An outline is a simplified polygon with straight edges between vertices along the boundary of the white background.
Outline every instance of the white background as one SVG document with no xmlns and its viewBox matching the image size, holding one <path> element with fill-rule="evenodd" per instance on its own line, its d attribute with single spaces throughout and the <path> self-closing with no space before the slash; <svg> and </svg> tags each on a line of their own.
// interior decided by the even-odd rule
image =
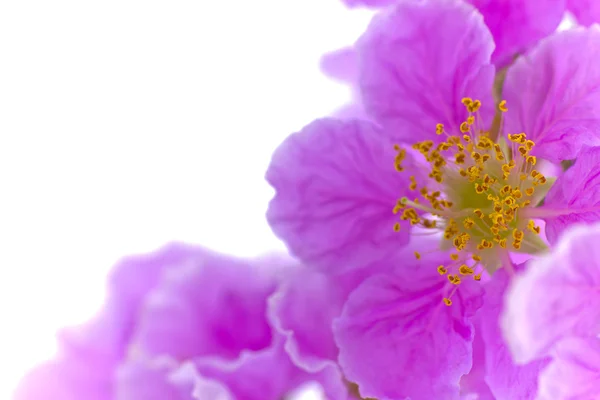
<svg viewBox="0 0 600 400">
<path fill-rule="evenodd" d="M 263 218 L 271 192 L 262 179 L 272 151 L 285 136 L 315 117 L 327 114 L 348 99 L 349 90 L 322 77 L 317 67 L 321 53 L 352 43 L 367 23 L 370 12 L 345 10 L 338 0 L 131 1 L 18 1 L 1 2 L 0 9 L 0 269 L 0 399 L 6 399 L 19 377 L 30 365 L 53 355 L 53 333 L 58 327 L 83 321 L 102 302 L 104 274 L 121 255 L 151 250 L 172 239 L 202 244 L 239 255 L 252 255 L 283 246 L 273 237 Z"/>
</svg>

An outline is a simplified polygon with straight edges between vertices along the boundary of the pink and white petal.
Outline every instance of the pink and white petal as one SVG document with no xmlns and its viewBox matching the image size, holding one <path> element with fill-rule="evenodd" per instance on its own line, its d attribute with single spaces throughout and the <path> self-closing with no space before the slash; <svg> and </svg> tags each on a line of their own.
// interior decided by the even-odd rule
<svg viewBox="0 0 600 400">
<path fill-rule="evenodd" d="M 557 33 L 543 41 L 526 55 L 518 59 L 508 71 L 504 85 L 504 97 L 507 101 L 509 109 L 505 121 L 506 130 L 510 133 L 524 132 L 536 143 L 533 154 L 554 162 L 576 158 L 583 146 L 600 145 L 600 109 L 597 105 L 600 101 L 600 65 L 596 61 L 600 56 L 600 28 L 595 26 L 590 28 L 577 28 Z"/>
<path fill-rule="evenodd" d="M 495 68 L 489 63 L 494 46 L 492 37 L 481 16 L 471 5 L 459 0 L 405 0 L 376 15 L 365 33 L 357 43 L 360 71 L 360 86 L 365 108 L 372 118 L 384 127 L 384 133 L 400 141 L 439 140 L 435 133 L 437 123 L 443 123 L 448 132 L 458 132 L 459 125 L 466 119 L 467 114 L 461 100 L 464 96 L 480 99 L 483 104 L 480 114 L 486 123 L 490 121 L 494 107 L 492 92 Z"/>
<path fill-rule="evenodd" d="M 536 399 L 538 377 L 540 372 L 547 364 L 547 360 L 537 360 L 524 365 L 518 365 L 513 359 L 500 329 L 499 319 L 504 302 L 505 292 L 509 282 L 508 275 L 505 269 L 501 269 L 494 274 L 493 278 L 486 284 L 484 302 L 478 314 L 482 338 L 484 343 L 485 359 L 485 379 L 495 398 L 502 399 L 509 399 L 530 400 Z"/>
<path fill-rule="evenodd" d="M 481 304 L 481 292 L 470 282 L 463 282 L 454 297 L 452 308 L 442 304 L 447 281 L 436 272 L 437 264 L 417 265 L 409 269 L 401 268 L 394 274 L 381 274 L 370 277 L 351 294 L 340 318 L 334 322 L 334 334 L 340 350 L 339 362 L 347 379 L 359 386 L 362 397 L 372 397 L 382 400 L 410 398 L 414 400 L 447 399 L 459 399 L 459 379 L 471 369 L 471 346 L 473 331 L 468 319 Z"/>
<path fill-rule="evenodd" d="M 588 26 L 598 22 L 600 22 L 600 3 L 595 0 L 567 0 L 567 5 L 568 9 L 576 18 L 579 23 L 583 25 Z"/>
<path fill-rule="evenodd" d="M 267 218 L 276 235 L 284 240 L 291 252 L 305 263 L 331 273 L 337 273 L 365 266 L 372 261 L 385 258 L 396 252 L 408 241 L 410 226 L 404 223 L 400 232 L 394 232 L 393 225 L 399 219 L 391 212 L 398 199 L 408 193 L 409 175 L 420 176 L 419 171 L 412 171 L 412 161 L 407 157 L 403 174 L 395 171 L 394 164 L 395 153 L 392 143 L 383 139 L 376 126 L 364 121 L 343 121 L 332 119 L 321 119 L 310 124 L 301 131 L 288 137 L 275 152 L 265 177 L 277 192 L 268 207 Z"/>
<path fill-rule="evenodd" d="M 144 360 L 130 360 L 119 367 L 116 372 L 115 377 L 115 385 L 114 400 L 193 400 L 193 387 L 191 383 L 185 382 L 177 382 L 170 379 L 170 374 L 177 370 L 177 365 L 174 361 L 167 358 L 162 359 Z"/>
<path fill-rule="evenodd" d="M 561 341 L 554 350 L 552 361 L 540 376 L 540 386 L 538 400 L 592 400 L 600 398 L 600 341 L 596 338 L 572 338 Z"/>
<path fill-rule="evenodd" d="M 386 6 L 394 3 L 397 0 L 342 0 L 343 3 L 350 8 L 361 7 L 377 8 Z"/>
<path fill-rule="evenodd" d="M 358 79 L 358 56 L 355 48 L 351 46 L 338 49 L 325 54 L 320 58 L 320 69 L 327 77 L 354 85 Z"/>
<path fill-rule="evenodd" d="M 600 223 L 592 226 L 576 226 L 567 231 L 552 252 L 538 259 L 529 262 L 524 273 L 516 277 L 509 288 L 501 321 L 502 331 L 515 360 L 520 363 L 525 363 L 548 355 L 552 347 L 563 338 L 573 336 L 588 337 L 596 334 L 600 326 L 600 296 L 598 290 L 600 280 Z"/>
<path fill-rule="evenodd" d="M 77 360 L 62 357 L 39 365 L 30 371 L 22 378 L 13 394 L 12 400 L 79 400 L 83 399 L 90 400 L 113 400 L 112 393 L 112 371 L 94 371 L 94 364 L 89 364 L 84 360 Z"/>
<path fill-rule="evenodd" d="M 537 0 L 533 1 L 513 0 L 469 0 L 482 14 L 485 22 L 493 35 L 496 47 L 491 59 L 497 67 L 504 67 L 510 64 L 516 56 L 523 53 L 534 45 L 540 40 L 554 32 L 561 22 L 565 9 L 565 0 Z"/>
<path fill-rule="evenodd" d="M 550 214 L 555 211 L 561 212 L 562 215 L 546 218 L 546 235 L 550 243 L 555 243 L 562 232 L 570 226 L 576 224 L 591 224 L 600 221 L 600 147 L 584 148 L 573 166 L 561 175 L 553 185 L 546 197 L 543 206 L 540 211 L 546 210 Z"/>
</svg>

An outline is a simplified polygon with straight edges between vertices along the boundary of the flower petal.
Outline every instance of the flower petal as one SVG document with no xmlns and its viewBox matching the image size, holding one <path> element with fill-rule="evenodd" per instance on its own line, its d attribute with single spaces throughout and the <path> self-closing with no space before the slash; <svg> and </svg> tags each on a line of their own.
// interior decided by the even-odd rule
<svg viewBox="0 0 600 400">
<path fill-rule="evenodd" d="M 115 389 L 114 400 L 193 400 L 192 394 L 193 390 L 192 384 L 187 382 L 179 383 L 173 381 L 168 377 L 177 367 L 173 360 L 163 359 L 157 359 L 149 361 L 143 362 L 141 360 L 135 361 L 129 361 L 118 368 L 115 377 Z"/>
<path fill-rule="evenodd" d="M 569 10 L 577 19 L 580 24 L 588 26 L 600 21 L 600 4 L 595 0 L 567 0 L 567 6 Z"/>
<path fill-rule="evenodd" d="M 351 294 L 344 308 L 342 316 L 334 322 L 334 334 L 340 350 L 339 361 L 347 379 L 358 384 L 362 397 L 372 397 L 383 400 L 411 398 L 412 400 L 453 399 L 458 398 L 460 377 L 471 369 L 471 343 L 473 335 L 472 326 L 464 317 L 471 316 L 480 305 L 481 294 L 474 282 L 463 282 L 453 298 L 454 305 L 446 307 L 442 302 L 447 281 L 436 272 L 436 264 L 429 263 L 402 267 L 394 274 L 381 274 L 370 277 Z"/>
<path fill-rule="evenodd" d="M 596 338 L 583 339 L 579 338 L 572 338 L 561 342 L 554 351 L 552 363 L 540 375 L 540 391 L 538 400 L 582 400 L 597 399 L 600 392 L 600 341 Z"/>
<path fill-rule="evenodd" d="M 369 8 L 383 7 L 394 3 L 396 0 L 343 0 L 341 1 L 351 8 L 358 7 L 371 7 Z"/>
<path fill-rule="evenodd" d="M 112 400 L 112 385 L 110 372 L 95 370 L 93 363 L 73 357 L 62 357 L 55 360 L 39 365 L 24 376 L 19 383 L 13 395 L 12 400 L 37 400 L 41 399 L 50 400 Z"/>
<path fill-rule="evenodd" d="M 568 226 L 578 223 L 592 223 L 600 221 L 600 147 L 583 149 L 574 165 L 559 177 L 546 196 L 542 210 L 546 208 L 550 214 L 554 210 L 566 211 L 569 214 L 546 218 L 546 233 L 548 240 L 552 243 L 556 242 L 561 234 Z"/>
<path fill-rule="evenodd" d="M 486 292 L 483 305 L 479 311 L 481 333 L 484 344 L 486 370 L 485 379 L 495 398 L 502 399 L 512 399 L 527 400 L 536 398 L 538 376 L 543 367 L 547 364 L 547 360 L 534 361 L 525 365 L 517 365 L 511 355 L 502 334 L 499 323 L 499 319 L 504 301 L 504 296 L 509 280 L 505 269 L 501 269 L 494 274 L 493 278 L 485 286 Z"/>
<path fill-rule="evenodd" d="M 267 299 L 275 291 L 276 283 L 275 274 L 262 270 L 252 262 L 214 253 L 206 252 L 200 256 L 189 260 L 164 278 L 160 286 L 150 293 L 138 321 L 130 346 L 134 351 L 153 356 L 167 354 L 177 360 L 182 360 L 205 355 L 216 355 L 228 359 L 236 359 L 243 350 L 259 350 L 269 346 L 272 340 L 271 329 L 266 318 Z"/>
<path fill-rule="evenodd" d="M 597 291 L 600 285 L 600 223 L 592 226 L 577 226 L 566 232 L 553 252 L 528 264 L 525 273 L 515 278 L 509 289 L 501 322 L 503 332 L 513 356 L 517 362 L 524 363 L 547 355 L 554 344 L 566 336 L 591 336 L 598 332 L 600 317 L 600 296 Z"/>
<path fill-rule="evenodd" d="M 271 346 L 258 351 L 244 351 L 236 360 L 227 360 L 215 357 L 204 357 L 196 358 L 191 361 L 201 377 L 219 382 L 237 399 L 252 400 L 278 400 L 285 397 L 288 393 L 304 383 L 314 378 L 306 372 L 299 369 L 293 364 L 284 349 L 282 337 L 277 336 Z"/>
<path fill-rule="evenodd" d="M 444 124 L 448 132 L 458 132 L 459 125 L 468 117 L 461 100 L 464 96 L 480 99 L 484 105 L 479 114 L 488 122 L 493 109 L 492 90 L 495 68 L 489 63 L 494 46 L 491 35 L 479 13 L 471 6 L 459 0 L 405 0 L 374 17 L 364 36 L 357 42 L 360 64 L 360 85 L 366 110 L 385 128 L 385 132 L 396 139 L 412 142 L 426 139 L 439 140 L 435 133 L 437 123 Z"/>
<path fill-rule="evenodd" d="M 565 9 L 564 0 L 537 0 L 533 1 L 513 0 L 469 0 L 482 14 L 485 22 L 493 35 L 496 47 L 491 60 L 499 67 L 503 67 L 511 63 L 514 57 L 524 52 L 534 45 L 541 39 L 553 33 L 561 22 Z"/>
<path fill-rule="evenodd" d="M 275 233 L 286 242 L 292 253 L 306 263 L 334 273 L 364 266 L 374 260 L 384 258 L 395 252 L 408 241 L 409 224 L 404 224 L 400 232 L 394 232 L 393 225 L 399 219 L 391 212 L 398 198 L 408 191 L 408 173 L 397 173 L 394 168 L 395 154 L 392 143 L 382 139 L 375 126 L 367 122 L 321 119 L 310 124 L 301 131 L 292 135 L 276 150 L 267 173 L 267 179 L 277 192 L 270 204 L 267 217 Z M 411 161 L 406 159 L 406 169 L 411 169 Z"/>
<path fill-rule="evenodd" d="M 358 79 L 358 62 L 356 49 L 353 47 L 344 47 L 330 52 L 323 55 L 320 60 L 320 69 L 328 77 L 347 83 L 354 84 Z"/>
<path fill-rule="evenodd" d="M 597 106 L 600 101 L 600 65 L 596 61 L 600 56 L 600 28 L 595 26 L 590 28 L 577 28 L 560 32 L 544 40 L 528 54 L 518 59 L 508 71 L 504 85 L 504 97 L 507 101 L 509 110 L 505 121 L 507 132 L 514 133 L 525 132 L 535 143 L 534 154 L 554 162 L 576 158 L 581 148 L 585 145 L 591 146 L 600 144 L 600 110 Z"/>
</svg>

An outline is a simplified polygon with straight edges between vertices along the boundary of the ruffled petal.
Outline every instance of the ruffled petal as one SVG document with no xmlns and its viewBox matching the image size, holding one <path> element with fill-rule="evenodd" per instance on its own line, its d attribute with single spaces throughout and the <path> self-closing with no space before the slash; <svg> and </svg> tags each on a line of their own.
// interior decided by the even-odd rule
<svg viewBox="0 0 600 400">
<path fill-rule="evenodd" d="M 142 360 L 130 361 L 120 366 L 117 370 L 115 376 L 115 389 L 114 400 L 193 400 L 193 387 L 191 382 L 178 382 L 171 379 L 170 376 L 177 368 L 177 364 L 172 360 L 165 358 L 160 358 L 149 361 L 140 361 Z"/>
<path fill-rule="evenodd" d="M 360 85 L 366 110 L 385 128 L 384 133 L 391 136 L 396 140 L 412 142 L 428 139 L 440 140 L 436 133 L 436 124 L 442 123 L 448 132 L 459 132 L 458 127 L 468 116 L 461 101 L 463 97 L 477 98 L 484 103 L 479 115 L 488 123 L 493 111 L 492 88 L 494 77 L 494 67 L 489 63 L 494 46 L 491 35 L 480 14 L 471 6 L 459 0 L 405 0 L 377 15 L 357 44 L 360 63 Z"/>
<path fill-rule="evenodd" d="M 271 329 L 266 318 L 267 299 L 276 290 L 277 280 L 275 274 L 260 268 L 256 263 L 206 251 L 202 256 L 189 260 L 171 273 L 165 276 L 161 285 L 149 294 L 140 315 L 130 346 L 135 351 L 152 356 L 167 354 L 177 360 L 184 360 L 194 357 L 206 355 L 215 355 L 228 359 L 236 359 L 243 350 L 259 350 L 269 346 L 272 340 Z"/>
<path fill-rule="evenodd" d="M 517 365 L 513 359 L 502 335 L 499 323 L 500 314 L 503 306 L 505 293 L 509 280 L 505 269 L 501 269 L 494 274 L 493 279 L 485 285 L 486 292 L 483 305 L 478 314 L 480 321 L 481 334 L 484 342 L 485 360 L 485 379 L 495 398 L 500 399 L 507 399 L 532 400 L 536 398 L 538 376 L 543 367 L 547 364 L 547 360 L 534 361 L 525 365 Z"/>
<path fill-rule="evenodd" d="M 276 193 L 269 206 L 267 217 L 274 232 L 285 241 L 292 253 L 306 263 L 331 273 L 336 273 L 364 266 L 377 259 L 383 259 L 397 251 L 409 240 L 409 224 L 403 224 L 401 232 L 394 232 L 393 225 L 399 219 L 391 212 L 398 199 L 408 192 L 409 174 L 396 172 L 394 165 L 395 154 L 392 143 L 382 139 L 374 125 L 368 122 L 321 119 L 310 124 L 301 131 L 292 135 L 276 150 L 266 176 Z M 412 168 L 411 160 L 407 158 L 404 166 L 408 170 Z"/>
<path fill-rule="evenodd" d="M 347 379 L 357 384 L 363 397 L 391 400 L 409 398 L 413 400 L 448 399 L 457 399 L 459 395 L 459 379 L 471 369 L 471 363 L 473 331 L 468 319 L 481 304 L 481 291 L 474 281 L 464 281 L 453 297 L 453 305 L 447 308 L 441 300 L 451 288 L 447 288 L 447 281 L 436 272 L 436 264 L 430 262 L 426 264 L 407 265 L 397 270 L 395 274 L 381 274 L 370 277 L 351 294 L 340 318 L 334 322 L 334 334 L 340 350 L 339 361 Z"/>
<path fill-rule="evenodd" d="M 514 57 L 526 51 L 540 40 L 554 32 L 561 22 L 565 9 L 565 0 L 537 0 L 533 1 L 513 0 L 469 0 L 482 14 L 485 22 L 492 34 L 496 45 L 492 58 L 497 67 L 503 67 L 511 63 Z"/>
<path fill-rule="evenodd" d="M 578 226 L 566 232 L 553 252 L 543 257 L 528 263 L 526 270 L 522 275 L 515 278 L 508 292 L 501 322 L 503 332 L 513 356 L 517 362 L 524 363 L 548 355 L 553 345 L 565 337 L 574 336 L 591 336 L 598 332 L 600 317 L 600 297 L 598 290 L 600 281 L 600 224 L 589 226 Z"/>
<path fill-rule="evenodd" d="M 533 154 L 554 162 L 576 158 L 582 147 L 586 145 L 592 146 L 600 144 L 600 95 L 600 65 L 597 61 L 600 56 L 600 27 L 593 27 L 586 29 L 580 28 L 559 32 L 543 41 L 528 54 L 518 59 L 508 71 L 504 85 L 504 97 L 507 101 L 509 110 L 505 121 L 507 133 L 525 132 L 535 143 Z"/>
<path fill-rule="evenodd" d="M 579 338 L 572 338 L 561 342 L 554 350 L 552 362 L 542 373 L 540 377 L 540 388 L 537 400 L 583 400 L 598 399 L 600 392 L 600 341 L 596 338 L 583 339 Z"/>
<path fill-rule="evenodd" d="M 317 378 L 296 367 L 291 361 L 283 346 L 283 340 L 278 336 L 270 347 L 257 351 L 244 351 L 236 360 L 226 360 L 215 357 L 207 357 L 197 358 L 190 361 L 200 376 L 204 378 L 219 382 L 228 389 L 235 399 L 254 400 L 279 400 L 304 383 Z"/>
<path fill-rule="evenodd" d="M 583 149 L 574 165 L 560 176 L 549 191 L 544 201 L 544 205 L 541 209 L 551 213 L 557 211 L 564 214 L 558 216 L 546 218 L 546 234 L 549 241 L 554 244 L 561 234 L 568 226 L 579 223 L 585 223 L 589 224 L 600 221 L 600 147 Z"/>
<path fill-rule="evenodd" d="M 486 361 L 485 357 L 486 353 L 485 345 L 482 337 L 480 319 L 478 315 L 473 319 L 474 327 L 474 336 L 472 346 L 472 367 L 468 374 L 462 376 L 460 382 L 461 400 L 496 400 L 485 380 L 486 376 Z"/>
<path fill-rule="evenodd" d="M 567 0 L 567 6 L 569 11 L 575 16 L 577 20 L 580 24 L 588 26 L 594 23 L 600 22 L 600 3 L 595 0 Z"/>
</svg>

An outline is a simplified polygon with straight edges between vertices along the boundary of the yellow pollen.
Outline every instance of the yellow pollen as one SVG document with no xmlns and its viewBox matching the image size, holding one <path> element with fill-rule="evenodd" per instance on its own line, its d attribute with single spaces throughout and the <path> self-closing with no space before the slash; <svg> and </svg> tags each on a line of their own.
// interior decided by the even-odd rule
<svg viewBox="0 0 600 400">
<path fill-rule="evenodd" d="M 459 273 L 462 275 L 472 275 L 474 272 L 474 270 L 466 265 L 464 263 L 459 269 Z"/>
<path fill-rule="evenodd" d="M 395 232 L 399 232 L 401 228 L 401 227 L 400 223 L 396 222 L 394 225 L 394 230 Z"/>
<path fill-rule="evenodd" d="M 442 265 L 438 266 L 437 270 L 440 275 L 444 275 L 448 272 L 446 268 Z"/>
<path fill-rule="evenodd" d="M 478 274 L 474 275 L 474 280 L 479 281 L 481 280 L 481 274 Z"/>
<path fill-rule="evenodd" d="M 437 135 L 441 135 L 444 131 L 444 125 L 442 123 L 438 123 L 436 126 L 436 133 Z"/>
<path fill-rule="evenodd" d="M 421 256 L 420 253 L 415 251 L 414 254 L 416 259 L 419 260 L 420 260 Z"/>
<path fill-rule="evenodd" d="M 507 105 L 506 104 L 506 100 L 501 100 L 498 106 L 498 107 L 501 112 L 503 112 L 503 113 L 508 111 Z"/>
<path fill-rule="evenodd" d="M 460 126 L 460 131 L 464 133 L 468 132 L 470 131 L 470 127 L 468 123 L 466 122 L 462 122 Z"/>
<path fill-rule="evenodd" d="M 451 255 L 450 253 L 450 258 L 455 261 L 459 259 L 459 254 L 453 253 Z"/>
<path fill-rule="evenodd" d="M 445 305 L 450 306 L 452 305 L 452 301 L 448 298 L 444 298 L 443 301 Z"/>
</svg>

